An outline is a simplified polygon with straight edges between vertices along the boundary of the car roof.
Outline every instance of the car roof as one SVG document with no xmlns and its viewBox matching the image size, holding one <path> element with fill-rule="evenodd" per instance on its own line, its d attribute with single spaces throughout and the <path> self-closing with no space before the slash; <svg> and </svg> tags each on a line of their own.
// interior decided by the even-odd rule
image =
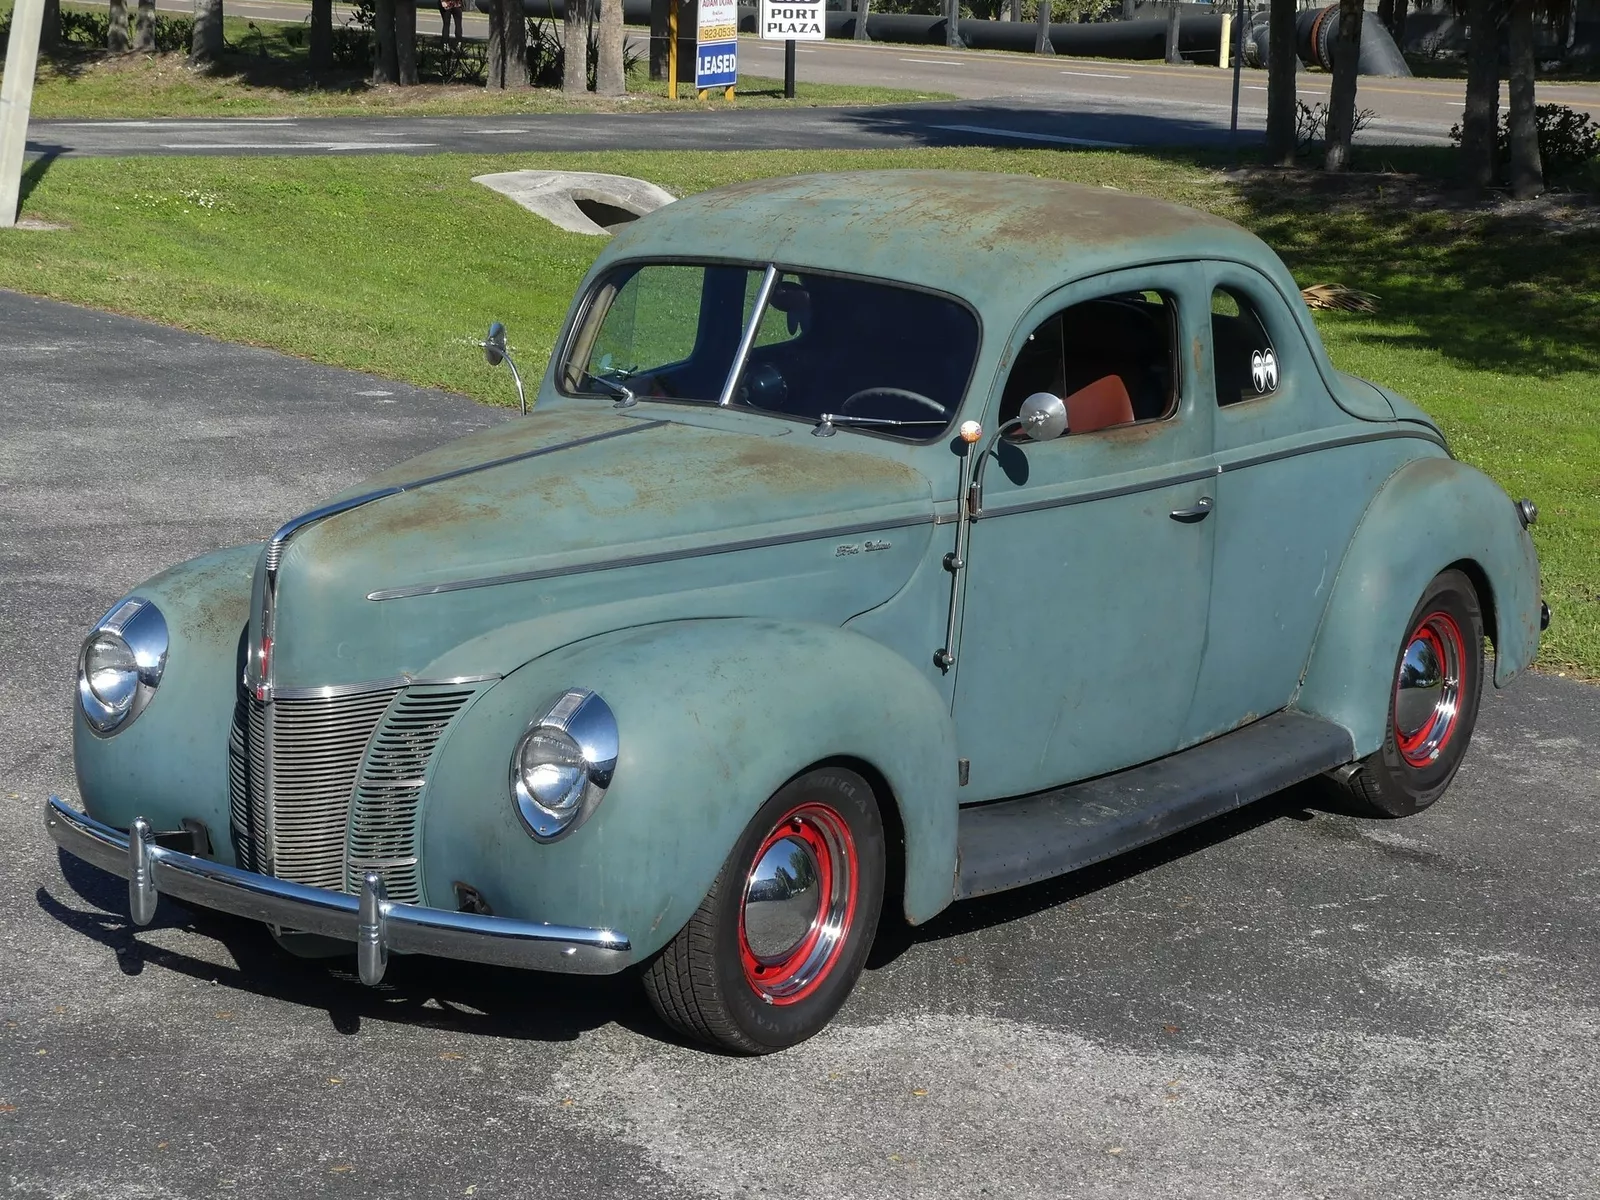
<svg viewBox="0 0 1600 1200">
<path fill-rule="evenodd" d="M 1018 309 L 1072 279 L 1151 260 L 1220 257 L 1257 263 L 1274 275 L 1282 268 L 1262 241 L 1228 221 L 1189 208 L 1116 189 L 999 173 L 906 170 L 826 173 L 744 182 L 686 197 L 622 227 L 595 266 L 601 270 L 620 257 L 715 257 L 830 270 L 896 280 L 959 295 L 981 311 Z"/>
</svg>

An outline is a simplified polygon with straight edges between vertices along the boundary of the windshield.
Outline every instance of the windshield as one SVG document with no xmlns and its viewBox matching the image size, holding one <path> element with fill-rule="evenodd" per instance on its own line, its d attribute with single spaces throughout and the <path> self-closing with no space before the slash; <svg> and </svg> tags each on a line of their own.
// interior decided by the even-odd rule
<svg viewBox="0 0 1600 1200">
<path fill-rule="evenodd" d="M 570 344 L 558 378 L 567 393 L 620 396 L 623 389 L 638 397 L 732 405 L 817 422 L 824 420 L 918 441 L 938 436 L 955 416 L 975 361 L 980 330 L 972 311 L 951 298 L 878 281 L 765 267 L 655 263 L 622 267 L 601 280 Z"/>
</svg>

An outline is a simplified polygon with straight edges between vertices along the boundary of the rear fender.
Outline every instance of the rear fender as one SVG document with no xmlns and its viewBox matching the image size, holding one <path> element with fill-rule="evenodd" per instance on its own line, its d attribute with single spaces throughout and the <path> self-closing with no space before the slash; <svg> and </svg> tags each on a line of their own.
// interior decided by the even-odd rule
<svg viewBox="0 0 1600 1200">
<path fill-rule="evenodd" d="M 1536 551 L 1508 496 L 1482 472 L 1451 459 L 1431 457 L 1412 461 L 1392 475 L 1370 504 L 1345 555 L 1293 708 L 1335 721 L 1350 731 L 1359 756 L 1376 752 L 1383 743 L 1396 662 L 1412 611 L 1432 577 L 1454 564 L 1465 564 L 1490 593 L 1479 597 L 1495 648 L 1495 685 L 1503 687 L 1531 663 L 1537 651 L 1540 628 L 1540 586 Z"/>
<path fill-rule="evenodd" d="M 423 860 L 430 904 L 453 907 L 450 890 L 456 881 L 472 885 L 498 913 L 534 920 L 615 929 L 632 938 L 636 956 L 652 954 L 682 928 L 708 891 L 736 839 L 759 807 L 796 773 L 821 760 L 857 760 L 875 770 L 891 789 L 905 837 L 905 913 L 912 922 L 925 921 L 949 903 L 953 890 L 956 838 L 956 766 L 951 716 L 931 683 L 909 663 L 873 640 L 833 626 L 765 619 L 732 618 L 672 622 L 610 633 L 563 647 L 528 663 L 477 699 L 441 748 L 424 805 Z M 509 793 L 510 759 L 518 738 L 569 687 L 592 688 L 614 711 L 620 733 L 620 756 L 613 782 L 591 819 L 556 843 L 537 843 L 522 828 Z"/>
</svg>

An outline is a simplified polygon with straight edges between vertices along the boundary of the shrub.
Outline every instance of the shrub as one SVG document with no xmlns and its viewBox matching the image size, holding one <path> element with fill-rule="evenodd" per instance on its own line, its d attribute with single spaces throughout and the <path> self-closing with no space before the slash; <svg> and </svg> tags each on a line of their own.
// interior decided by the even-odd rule
<svg viewBox="0 0 1600 1200">
<path fill-rule="evenodd" d="M 1329 111 L 1328 104 L 1321 102 L 1309 107 L 1304 101 L 1296 100 L 1296 142 L 1298 155 L 1309 155 L 1325 143 Z M 1352 137 L 1368 127 L 1376 117 L 1375 110 L 1359 109 L 1354 114 Z"/>
<path fill-rule="evenodd" d="M 1542 165 L 1547 179 L 1575 174 L 1600 157 L 1600 127 L 1589 114 L 1558 104 L 1538 104 L 1535 109 L 1537 140 Z M 1496 141 L 1497 176 L 1502 183 L 1509 179 L 1510 145 L 1509 112 L 1502 110 Z M 1459 147 L 1462 140 L 1462 126 L 1454 125 L 1449 134 L 1452 144 Z"/>
</svg>

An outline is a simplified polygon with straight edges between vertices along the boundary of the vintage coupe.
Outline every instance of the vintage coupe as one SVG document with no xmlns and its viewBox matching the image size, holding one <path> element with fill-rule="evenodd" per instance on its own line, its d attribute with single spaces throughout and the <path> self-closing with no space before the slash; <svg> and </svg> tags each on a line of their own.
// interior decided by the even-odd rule
<svg viewBox="0 0 1600 1200">
<path fill-rule="evenodd" d="M 684 1034 L 739 1052 L 771 1052 L 816 1033 L 840 1007 L 861 970 L 885 904 L 923 923 L 953 902 L 1069 872 L 1318 776 L 1371 814 L 1405 816 L 1437 800 L 1468 748 L 1491 638 L 1496 686 L 1529 665 L 1545 621 L 1528 504 L 1452 458 L 1436 425 L 1403 398 L 1332 367 L 1290 274 L 1261 241 L 1221 219 L 1116 191 L 999 175 L 893 172 L 816 175 L 733 186 L 679 201 L 622 228 L 582 282 L 530 415 L 421 455 L 288 522 L 269 539 L 169 568 L 120 601 L 85 639 L 79 663 L 74 766 L 86 815 L 52 798 L 45 821 L 63 848 L 128 879 L 133 921 L 149 922 L 159 893 L 267 922 L 285 944 L 336 938 L 374 984 L 391 950 L 594 975 L 635 967 L 661 1016 Z M 499 327 L 485 345 L 493 362 L 507 350 Z"/>
</svg>

